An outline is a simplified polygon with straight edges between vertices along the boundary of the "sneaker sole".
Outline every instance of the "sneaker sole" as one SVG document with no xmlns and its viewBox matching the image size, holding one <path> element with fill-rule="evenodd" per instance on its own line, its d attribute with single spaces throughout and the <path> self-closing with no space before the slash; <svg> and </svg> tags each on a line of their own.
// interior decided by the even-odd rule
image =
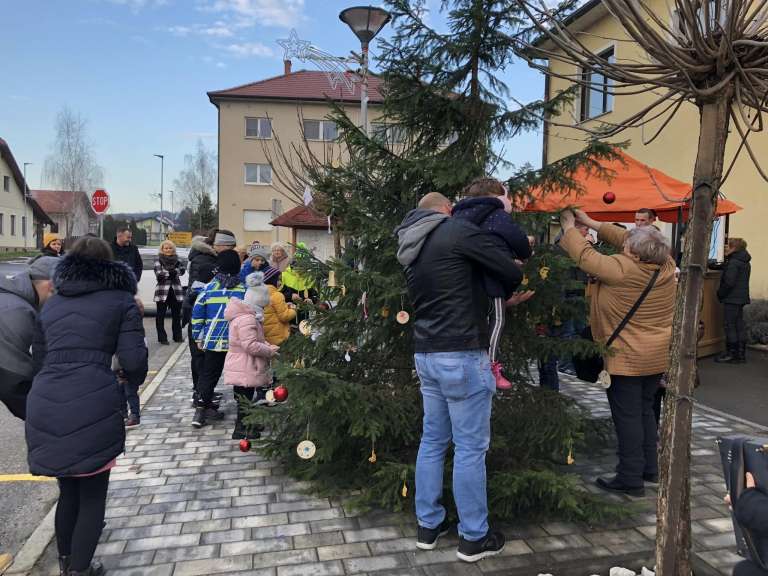
<svg viewBox="0 0 768 576">
<path fill-rule="evenodd" d="M 125 427 L 126 430 L 131 430 L 139 427 L 141 425 L 139 424 L 136 424 L 132 425 L 129 426 L 127 424 Z"/>
<path fill-rule="evenodd" d="M 205 423 L 194 422 L 194 420 L 191 424 L 192 427 L 198 428 L 202 428 L 205 424 Z"/>
<path fill-rule="evenodd" d="M 439 533 L 438 534 L 433 543 L 429 543 L 417 541 L 416 546 L 418 549 L 425 550 L 431 550 L 435 549 L 440 538 L 448 534 L 451 530 L 446 530 Z"/>
<path fill-rule="evenodd" d="M 457 556 L 459 560 L 469 563 L 474 563 L 479 561 L 485 558 L 491 557 L 500 554 L 504 550 L 505 544 L 499 550 L 491 551 L 485 551 L 475 555 L 469 556 L 457 551 Z"/>
</svg>

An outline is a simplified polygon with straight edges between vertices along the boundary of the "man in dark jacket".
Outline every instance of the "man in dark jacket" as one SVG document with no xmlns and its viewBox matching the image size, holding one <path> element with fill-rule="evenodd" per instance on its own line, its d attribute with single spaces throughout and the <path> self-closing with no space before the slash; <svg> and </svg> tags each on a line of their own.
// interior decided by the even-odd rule
<svg viewBox="0 0 768 576">
<path fill-rule="evenodd" d="M 138 249 L 132 242 L 132 232 L 130 228 L 126 226 L 122 226 L 117 229 L 116 237 L 111 246 L 117 260 L 126 263 L 133 272 L 138 283 L 140 281 L 143 269 L 143 263 Z"/>
<path fill-rule="evenodd" d="M 727 246 L 720 284 L 717 293 L 718 299 L 724 304 L 724 319 L 726 339 L 726 351 L 714 360 L 720 363 L 746 363 L 746 328 L 743 317 L 743 307 L 750 302 L 749 288 L 751 269 L 751 257 L 747 250 L 747 242 L 740 238 L 729 238 Z"/>
<path fill-rule="evenodd" d="M 59 259 L 47 256 L 38 257 L 25 271 L 8 279 L 0 275 L 0 397 L 14 416 L 24 419 L 26 415 L 26 399 L 34 377 L 41 367 L 44 353 L 42 343 L 43 337 L 38 321 L 38 312 L 53 291 L 52 276 Z"/>
<path fill-rule="evenodd" d="M 470 562 L 500 553 L 504 546 L 504 535 L 488 528 L 485 459 L 490 440 L 491 401 L 496 388 L 489 361 L 488 299 L 483 284 L 483 275 L 488 274 L 501 284 L 507 294 L 512 293 L 522 280 L 522 274 L 503 240 L 467 221 L 449 218 L 450 204 L 440 194 L 430 194 L 407 216 L 397 231 L 399 243 L 398 260 L 403 264 L 414 312 L 413 323 L 416 369 L 420 379 L 424 411 L 423 432 L 416 465 L 416 509 L 418 524 L 417 548 L 434 549 L 439 537 L 447 532 L 446 511 L 441 503 L 445 454 L 454 441 L 453 495 L 460 514 L 458 558 Z"/>
</svg>

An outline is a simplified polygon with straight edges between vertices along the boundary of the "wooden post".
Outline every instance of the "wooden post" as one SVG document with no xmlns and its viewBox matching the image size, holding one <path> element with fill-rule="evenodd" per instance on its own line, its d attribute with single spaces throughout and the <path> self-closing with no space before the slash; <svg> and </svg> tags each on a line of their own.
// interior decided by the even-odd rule
<svg viewBox="0 0 768 576">
<path fill-rule="evenodd" d="M 691 576 L 690 467 L 691 422 L 693 409 L 692 395 L 696 374 L 697 330 L 709 249 L 713 214 L 722 175 L 732 93 L 727 92 L 714 101 L 700 103 L 700 133 L 694 179 L 694 187 L 675 310 L 667 393 L 664 410 L 660 460 L 660 484 L 657 508 L 656 576 Z"/>
</svg>

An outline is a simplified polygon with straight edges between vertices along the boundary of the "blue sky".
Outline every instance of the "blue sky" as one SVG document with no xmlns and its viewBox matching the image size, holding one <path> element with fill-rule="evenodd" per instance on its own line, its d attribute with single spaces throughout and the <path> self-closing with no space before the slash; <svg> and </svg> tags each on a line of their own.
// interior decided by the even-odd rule
<svg viewBox="0 0 768 576">
<path fill-rule="evenodd" d="M 65 105 L 82 114 L 89 121 L 89 132 L 95 155 L 105 174 L 105 184 L 112 197 L 112 212 L 159 209 L 150 195 L 159 191 L 160 162 L 153 154 L 165 154 L 165 191 L 171 189 L 174 178 L 182 168 L 184 155 L 193 150 L 199 137 L 211 148 L 216 148 L 217 115 L 215 107 L 209 103 L 205 92 L 231 87 L 282 73 L 282 51 L 275 41 L 287 37 L 293 27 L 301 37 L 328 52 L 342 56 L 359 47 L 356 38 L 338 18 L 339 10 L 358 3 L 340 0 L 32 0 L 4 3 L 0 53 L 4 54 L 0 95 L 0 137 L 7 140 L 19 164 L 31 161 L 27 177 L 32 188 L 40 187 L 42 166 L 52 144 L 55 115 Z M 521 63 L 504 73 L 518 100 L 527 101 L 542 97 L 544 80 Z M 507 157 L 517 164 L 540 162 L 541 136 L 535 132 L 506 145 Z M 311 68 L 311 64 L 294 63 L 294 69 Z"/>
</svg>

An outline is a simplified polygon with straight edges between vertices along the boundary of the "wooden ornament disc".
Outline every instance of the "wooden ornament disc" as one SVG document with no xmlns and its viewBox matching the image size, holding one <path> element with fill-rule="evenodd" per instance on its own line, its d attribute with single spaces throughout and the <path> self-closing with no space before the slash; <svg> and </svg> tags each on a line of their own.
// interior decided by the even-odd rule
<svg viewBox="0 0 768 576">
<path fill-rule="evenodd" d="M 296 449 L 297 455 L 301 458 L 306 460 L 311 459 L 315 455 L 316 451 L 316 446 L 312 441 L 308 440 L 304 440 L 298 444 Z"/>
<path fill-rule="evenodd" d="M 275 402 L 274 390 L 270 389 L 265 394 L 265 398 L 269 403 Z"/>
<path fill-rule="evenodd" d="M 299 330 L 301 334 L 305 336 L 309 336 L 311 333 L 311 326 L 308 320 L 302 320 L 299 324 Z"/>
<path fill-rule="evenodd" d="M 403 325 L 408 323 L 410 319 L 410 316 L 406 311 L 402 310 L 397 314 L 396 318 L 397 322 Z"/>
</svg>

